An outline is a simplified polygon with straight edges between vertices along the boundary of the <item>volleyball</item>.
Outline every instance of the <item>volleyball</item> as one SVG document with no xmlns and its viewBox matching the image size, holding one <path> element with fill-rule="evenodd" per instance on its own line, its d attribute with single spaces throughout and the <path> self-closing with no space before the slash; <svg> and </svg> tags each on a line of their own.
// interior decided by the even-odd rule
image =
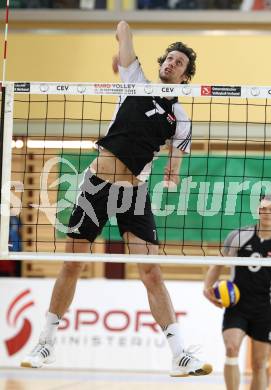
<svg viewBox="0 0 271 390">
<path fill-rule="evenodd" d="M 240 298 L 240 293 L 239 289 L 236 284 L 230 281 L 222 280 L 224 281 L 219 281 L 214 288 L 214 293 L 216 298 L 219 299 L 223 307 L 231 307 L 237 304 Z"/>
</svg>

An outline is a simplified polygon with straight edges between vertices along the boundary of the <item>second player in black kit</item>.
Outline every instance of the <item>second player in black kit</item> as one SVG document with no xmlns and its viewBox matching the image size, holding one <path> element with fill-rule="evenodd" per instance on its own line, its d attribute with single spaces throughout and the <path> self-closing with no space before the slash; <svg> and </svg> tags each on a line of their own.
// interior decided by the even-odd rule
<svg viewBox="0 0 271 390">
<path fill-rule="evenodd" d="M 240 383 L 240 375 L 238 358 L 243 339 L 247 334 L 251 339 L 251 357 L 252 373 L 251 390 L 266 390 L 268 386 L 268 374 L 266 368 L 270 353 L 271 337 L 271 266 L 264 266 L 264 259 L 271 257 L 271 195 L 265 195 L 260 199 L 259 210 L 259 220 L 258 224 L 234 230 L 229 234 L 224 243 L 223 252 L 224 256 L 258 258 L 262 259 L 262 265 L 240 266 L 232 266 L 231 280 L 238 286 L 240 293 L 240 300 L 235 306 L 225 309 L 222 328 L 226 354 L 224 369 L 224 374 L 227 390 L 238 390 Z M 223 267 L 218 265 L 209 268 L 205 280 L 204 295 L 214 304 L 221 307 L 221 303 L 215 298 L 213 286 L 218 280 Z"/>
<path fill-rule="evenodd" d="M 223 325 L 223 330 L 237 326 L 242 329 L 255 340 L 271 343 L 271 267 L 257 266 L 234 266 L 232 272 L 232 280 L 238 287 L 240 291 L 240 301 L 234 306 L 225 310 Z M 230 234 L 224 243 L 224 254 L 230 256 L 265 258 L 271 256 L 271 239 L 261 239 L 258 234 L 258 225 L 235 230 Z"/>
</svg>

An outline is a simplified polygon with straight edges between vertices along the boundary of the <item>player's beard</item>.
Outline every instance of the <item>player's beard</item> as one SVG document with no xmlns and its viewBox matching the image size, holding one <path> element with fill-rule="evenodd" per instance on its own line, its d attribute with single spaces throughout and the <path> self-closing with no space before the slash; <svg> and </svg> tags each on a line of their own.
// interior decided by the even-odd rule
<svg viewBox="0 0 271 390">
<path fill-rule="evenodd" d="M 162 74 L 161 69 L 159 71 L 159 77 L 162 82 L 165 83 L 170 81 L 170 75 Z"/>
</svg>

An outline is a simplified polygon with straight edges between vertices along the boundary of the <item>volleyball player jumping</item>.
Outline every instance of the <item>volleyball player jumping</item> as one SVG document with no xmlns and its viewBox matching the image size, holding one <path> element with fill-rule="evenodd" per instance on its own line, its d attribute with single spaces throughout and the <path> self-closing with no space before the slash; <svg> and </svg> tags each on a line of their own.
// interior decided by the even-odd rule
<svg viewBox="0 0 271 390">
<path fill-rule="evenodd" d="M 158 254 L 158 243 L 157 232 L 145 181 L 150 173 L 152 161 L 155 155 L 166 142 L 170 139 L 170 156 L 164 174 L 164 182 L 178 184 L 180 167 L 183 155 L 189 152 L 191 139 L 191 124 L 177 98 L 162 98 L 150 95 L 146 97 L 129 96 L 121 100 L 113 120 L 106 135 L 98 141 L 100 153 L 85 174 L 83 183 L 80 188 L 81 192 L 78 198 L 70 219 L 66 249 L 67 253 L 88 252 L 89 246 L 101 232 L 109 217 L 116 215 L 120 232 L 131 254 Z M 162 277 L 159 264 L 139 264 L 138 268 L 141 280 L 146 287 L 151 311 L 154 318 L 161 327 L 168 341 L 173 355 L 171 376 L 206 375 L 212 371 L 211 365 L 198 360 L 191 351 L 185 349 L 170 298 Z M 25 367 L 39 367 L 54 360 L 54 341 L 59 321 L 71 304 L 80 272 L 84 264 L 76 262 L 65 262 L 54 286 L 48 314 L 38 344 L 28 356 L 20 364 Z M 159 83 L 188 83 L 195 73 L 195 52 L 180 41 L 170 45 L 159 59 Z M 128 24 L 122 20 L 117 27 L 116 36 L 119 46 L 119 53 L 113 60 L 113 70 L 120 73 L 121 79 L 124 83 L 148 83 L 134 51 L 131 31 Z"/>
</svg>

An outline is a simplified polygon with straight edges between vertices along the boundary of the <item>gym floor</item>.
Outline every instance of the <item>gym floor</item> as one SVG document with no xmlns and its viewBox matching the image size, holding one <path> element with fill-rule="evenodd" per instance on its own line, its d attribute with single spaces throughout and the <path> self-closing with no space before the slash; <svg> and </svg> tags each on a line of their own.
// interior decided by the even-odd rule
<svg viewBox="0 0 271 390">
<path fill-rule="evenodd" d="M 225 389 L 222 375 L 215 374 L 204 377 L 174 378 L 170 378 L 166 373 L 162 374 L 138 373 L 110 372 L 65 371 L 44 369 L 38 370 L 22 369 L 0 370 L 0 390 L 84 390 L 88 389 L 95 390 L 162 390 L 220 390 Z M 249 390 L 249 377 L 244 377 L 239 390 Z"/>
</svg>

